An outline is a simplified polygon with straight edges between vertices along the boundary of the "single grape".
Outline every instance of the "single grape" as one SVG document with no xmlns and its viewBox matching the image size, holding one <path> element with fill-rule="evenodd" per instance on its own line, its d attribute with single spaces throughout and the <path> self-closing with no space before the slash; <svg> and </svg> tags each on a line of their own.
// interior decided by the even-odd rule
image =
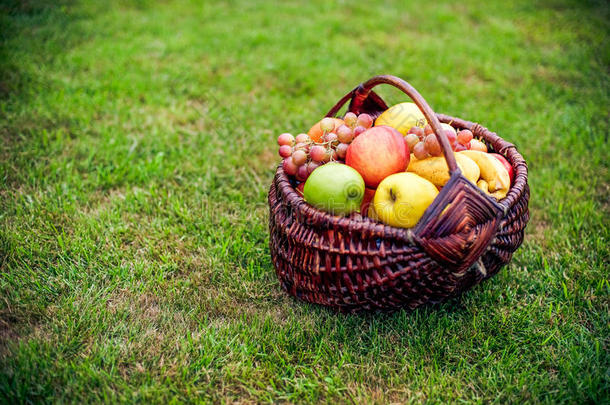
<svg viewBox="0 0 610 405">
<path fill-rule="evenodd" d="M 327 149 L 322 146 L 318 145 L 315 145 L 311 147 L 310 152 L 310 156 L 313 161 L 319 162 L 323 162 L 325 158 L 326 154 L 326 150 Z"/>
<path fill-rule="evenodd" d="M 349 112 L 347 113 L 346 113 L 343 119 L 345 123 L 348 127 L 353 128 L 356 126 L 357 118 L 356 114 L 352 113 L 354 112 Z"/>
<path fill-rule="evenodd" d="M 312 173 L 317 167 L 321 166 L 321 163 L 311 160 L 306 166 L 307 166 L 308 173 Z"/>
<path fill-rule="evenodd" d="M 340 125 L 336 132 L 339 141 L 343 143 L 348 144 L 353 140 L 353 131 L 349 126 L 345 125 Z"/>
<path fill-rule="evenodd" d="M 460 144 L 464 145 L 468 145 L 473 138 L 473 135 L 471 131 L 467 129 L 458 132 L 457 136 L 457 140 Z"/>
<path fill-rule="evenodd" d="M 358 136 L 365 131 L 366 131 L 366 127 L 365 129 L 364 127 L 359 125 L 360 126 L 356 126 L 353 131 L 354 135 L 354 138 Z"/>
<path fill-rule="evenodd" d="M 470 149 L 472 150 L 476 150 L 484 152 L 487 152 L 487 146 L 481 141 L 477 139 L 472 139 L 470 143 Z"/>
<path fill-rule="evenodd" d="M 428 124 L 424 127 L 424 135 L 426 136 L 430 134 L 434 133 L 434 131 L 431 126 L 432 125 Z"/>
<path fill-rule="evenodd" d="M 326 149 L 325 148 L 325 153 L 324 158 L 322 162 L 324 162 L 325 163 L 330 161 L 332 156 L 334 155 L 334 150 L 330 148 Z"/>
<path fill-rule="evenodd" d="M 442 152 L 442 151 L 441 147 L 436 137 L 436 135 L 432 134 L 428 135 L 427 135 L 424 142 L 425 142 L 426 149 L 429 154 L 433 156 L 440 156 Z"/>
<path fill-rule="evenodd" d="M 415 146 L 414 145 L 413 152 L 415 156 L 418 160 L 422 160 L 428 157 L 428 153 L 426 149 L 425 144 L 423 141 L 419 141 Z"/>
<path fill-rule="evenodd" d="M 421 140 L 424 136 L 425 134 L 423 128 L 416 126 L 414 126 L 410 128 L 407 134 L 414 134 L 420 138 Z"/>
<path fill-rule="evenodd" d="M 327 117 L 323 119 L 322 119 L 320 123 L 320 128 L 325 132 L 329 132 L 333 130 L 334 128 L 334 121 L 332 118 Z"/>
<path fill-rule="evenodd" d="M 282 158 L 286 158 L 290 156 L 291 155 L 293 151 L 291 146 L 287 145 L 281 145 L 279 148 L 279 154 Z"/>
<path fill-rule="evenodd" d="M 448 140 L 450 145 L 454 144 L 456 141 L 456 135 L 455 131 L 447 130 L 445 130 L 445 134 Z"/>
<path fill-rule="evenodd" d="M 363 113 L 358 116 L 357 120 L 357 124 L 364 127 L 365 128 L 369 128 L 371 127 L 373 123 L 373 119 L 372 118 L 369 114 Z"/>
<path fill-rule="evenodd" d="M 285 173 L 292 176 L 296 175 L 298 169 L 297 165 L 293 162 L 292 158 L 285 158 L 283 161 L 282 166 Z"/>
<path fill-rule="evenodd" d="M 337 156 L 341 159 L 345 159 L 346 154 L 349 146 L 347 143 L 339 143 L 336 148 L 336 152 Z"/>
<path fill-rule="evenodd" d="M 420 142 L 420 140 L 418 136 L 414 133 L 409 133 L 405 138 L 405 140 L 408 146 L 410 151 L 413 151 L 414 146 L 418 143 Z"/>
<path fill-rule="evenodd" d="M 278 145 L 283 146 L 281 145 L 286 145 L 290 146 L 294 145 L 295 140 L 294 136 L 289 133 L 284 133 L 278 136 Z"/>
<path fill-rule="evenodd" d="M 297 150 L 292 153 L 292 159 L 295 165 L 300 166 L 304 165 L 307 161 L 307 154 L 305 151 L 301 150 Z"/>
<path fill-rule="evenodd" d="M 301 181 L 305 181 L 308 178 L 309 174 L 308 170 L 306 165 L 301 165 L 303 166 L 299 166 L 297 170 L 296 175 L 297 180 Z"/>
<path fill-rule="evenodd" d="M 337 134 L 330 132 L 332 133 L 329 133 L 322 137 L 325 142 L 335 142 L 339 139 L 338 138 Z"/>
<path fill-rule="evenodd" d="M 296 135 L 295 142 L 298 143 L 306 143 L 310 142 L 310 138 L 309 138 L 308 134 L 303 133 Z"/>
</svg>

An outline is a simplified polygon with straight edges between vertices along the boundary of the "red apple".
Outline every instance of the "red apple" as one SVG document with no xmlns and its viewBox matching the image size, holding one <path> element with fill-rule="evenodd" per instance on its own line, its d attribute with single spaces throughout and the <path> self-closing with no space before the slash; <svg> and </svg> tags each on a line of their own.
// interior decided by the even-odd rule
<svg viewBox="0 0 610 405">
<path fill-rule="evenodd" d="M 499 160 L 507 170 L 508 172 L 511 184 L 512 185 L 514 177 L 514 170 L 510 163 L 509 163 L 505 157 L 497 153 L 489 153 L 493 156 Z"/>
<path fill-rule="evenodd" d="M 395 129 L 388 126 L 381 125 L 370 128 L 355 138 L 348 148 L 346 156 L 346 164 L 357 170 L 362 176 L 367 186 L 374 189 L 383 179 L 392 174 L 405 171 L 408 165 L 410 157 L 409 149 L 402 135 Z"/>
<path fill-rule="evenodd" d="M 369 206 L 370 206 L 373 201 L 374 196 L 376 190 L 371 188 L 365 187 L 364 196 L 362 203 L 361 202 L 360 212 L 363 216 L 367 216 Z"/>
</svg>

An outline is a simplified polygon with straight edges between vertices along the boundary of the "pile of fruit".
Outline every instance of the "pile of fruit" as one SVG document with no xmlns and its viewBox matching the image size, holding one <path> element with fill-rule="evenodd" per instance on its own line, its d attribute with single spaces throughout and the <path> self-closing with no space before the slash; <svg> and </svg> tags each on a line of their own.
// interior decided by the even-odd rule
<svg viewBox="0 0 610 405">
<path fill-rule="evenodd" d="M 282 166 L 284 171 L 295 183 L 298 192 L 303 195 L 305 201 L 318 209 L 337 215 L 350 215 L 356 212 L 392 226 L 408 228 L 414 227 L 450 177 L 449 170 L 436 135 L 417 106 L 412 103 L 400 103 L 384 111 L 374 122 L 370 115 L 349 112 L 342 118 L 324 118 L 307 132 L 294 136 L 285 132 L 278 137 L 279 153 L 283 160 Z M 442 123 L 445 134 L 455 153 L 456 161 L 464 176 L 486 193 L 498 200 L 505 197 L 513 180 L 513 169 L 504 157 L 495 153 L 488 153 L 487 146 L 467 129 L 457 131 L 450 125 Z"/>
</svg>

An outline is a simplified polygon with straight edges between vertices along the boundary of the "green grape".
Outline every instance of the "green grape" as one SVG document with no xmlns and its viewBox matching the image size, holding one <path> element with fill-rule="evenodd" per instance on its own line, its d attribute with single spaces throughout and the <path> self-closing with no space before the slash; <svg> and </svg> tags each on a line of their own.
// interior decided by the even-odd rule
<svg viewBox="0 0 610 405">
<path fill-rule="evenodd" d="M 327 117 L 323 119 L 322 119 L 320 123 L 320 128 L 321 128 L 323 132 L 329 132 L 333 130 L 335 125 L 334 119 Z"/>
<path fill-rule="evenodd" d="M 350 128 L 354 128 L 356 126 L 357 120 L 357 116 L 353 112 L 350 112 L 346 113 L 343 119 L 346 125 Z"/>
</svg>

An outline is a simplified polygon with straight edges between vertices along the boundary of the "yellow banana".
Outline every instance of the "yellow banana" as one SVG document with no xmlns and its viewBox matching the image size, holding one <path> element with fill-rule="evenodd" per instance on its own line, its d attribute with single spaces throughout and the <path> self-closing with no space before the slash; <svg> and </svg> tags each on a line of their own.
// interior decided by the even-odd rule
<svg viewBox="0 0 610 405">
<path fill-rule="evenodd" d="M 425 159 L 419 160 L 412 153 L 407 171 L 415 173 L 436 185 L 441 187 L 446 184 L 450 177 L 448 166 L 444 157 L 429 157 Z M 463 155 L 455 154 L 457 164 L 465 177 L 474 184 L 479 179 L 480 173 L 479 167 L 473 160 L 468 157 Z"/>
<path fill-rule="evenodd" d="M 510 178 L 507 170 L 498 159 L 488 153 L 472 150 L 467 150 L 456 153 L 456 155 L 464 155 L 470 158 L 479 166 L 481 178 L 485 183 L 479 182 L 476 184 L 484 191 L 498 199 L 504 198 L 508 192 L 510 185 Z"/>
<path fill-rule="evenodd" d="M 477 182 L 477 186 L 487 194 L 499 200 L 505 197 L 507 193 L 507 190 L 502 189 L 494 192 L 490 192 L 489 189 L 489 184 L 484 180 L 482 179 Z"/>
</svg>

